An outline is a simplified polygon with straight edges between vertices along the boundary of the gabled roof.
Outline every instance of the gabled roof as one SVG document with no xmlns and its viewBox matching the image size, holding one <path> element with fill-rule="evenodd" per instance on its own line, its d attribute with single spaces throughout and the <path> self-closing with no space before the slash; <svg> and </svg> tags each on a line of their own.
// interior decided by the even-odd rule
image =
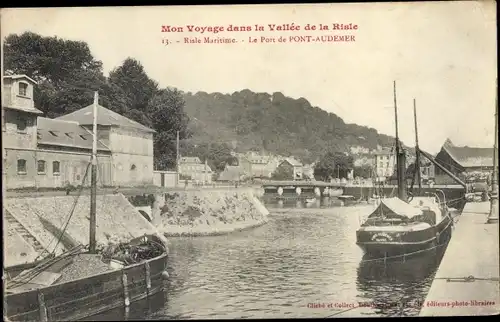
<svg viewBox="0 0 500 322">
<path fill-rule="evenodd" d="M 446 152 L 453 160 L 465 168 L 476 167 L 493 167 L 493 155 L 494 153 L 493 148 L 469 147 L 465 146 L 465 147 L 456 146 L 452 143 L 450 139 L 447 139 L 443 145 L 442 150 Z"/>
<path fill-rule="evenodd" d="M 97 125 L 116 126 L 126 128 L 132 128 L 146 132 L 154 133 L 155 131 L 137 122 L 127 118 L 100 105 L 97 105 Z M 67 121 L 72 121 L 77 122 L 81 125 L 93 125 L 93 104 L 71 113 L 59 117 L 56 119 Z"/>
<path fill-rule="evenodd" d="M 39 144 L 57 146 L 81 148 L 92 150 L 93 138 L 91 133 L 75 122 L 65 121 L 40 117 L 37 120 L 37 143 Z M 97 149 L 103 151 L 109 151 L 108 147 L 98 140 L 97 143 Z"/>
<path fill-rule="evenodd" d="M 3 76 L 4 79 L 8 78 L 13 79 L 26 79 L 35 84 L 37 84 L 37 82 L 33 79 L 27 76 L 28 75 L 21 74 L 18 74 L 14 75 L 7 75 Z"/>
<path fill-rule="evenodd" d="M 285 160 L 280 163 L 281 165 L 283 162 L 287 162 L 291 164 L 292 166 L 297 167 L 301 167 L 302 165 L 303 164 L 299 161 L 292 158 L 286 158 Z"/>
</svg>

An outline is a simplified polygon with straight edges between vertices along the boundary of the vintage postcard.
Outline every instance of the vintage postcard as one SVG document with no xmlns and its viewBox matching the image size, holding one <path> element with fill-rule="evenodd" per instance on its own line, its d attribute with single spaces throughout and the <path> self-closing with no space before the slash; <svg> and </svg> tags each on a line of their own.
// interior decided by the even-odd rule
<svg viewBox="0 0 500 322">
<path fill-rule="evenodd" d="M 2 146 L 4 319 L 10 321 L 143 320 L 198 319 L 384 317 L 496 315 L 500 310 L 497 127 L 496 1 L 414 2 L 257 5 L 18 8 L 1 9 L 2 69 Z"/>
</svg>

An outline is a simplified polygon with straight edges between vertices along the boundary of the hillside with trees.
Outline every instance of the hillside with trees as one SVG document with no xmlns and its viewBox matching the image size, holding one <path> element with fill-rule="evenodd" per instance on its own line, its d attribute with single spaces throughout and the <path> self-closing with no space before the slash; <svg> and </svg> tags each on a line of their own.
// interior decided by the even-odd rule
<svg viewBox="0 0 500 322">
<path fill-rule="evenodd" d="M 293 156 L 306 164 L 316 160 L 328 152 L 347 152 L 350 146 L 361 146 L 375 149 L 377 145 L 392 146 L 393 138 L 378 133 L 375 129 L 346 123 L 338 116 L 313 106 L 304 98 L 294 99 L 280 94 L 255 93 L 247 89 L 229 94 L 199 92 L 195 94 L 185 93 L 173 87 L 161 88 L 156 81 L 150 78 L 139 61 L 130 57 L 110 72 L 108 77 L 104 76 L 101 62 L 93 56 L 87 43 L 53 37 L 45 37 L 28 31 L 22 34 L 11 34 L 4 39 L 4 74 L 25 74 L 38 82 L 35 88 L 35 106 L 44 112 L 44 116 L 52 118 L 69 113 L 92 104 L 95 90 L 99 92 L 99 104 L 118 113 L 154 129 L 155 169 L 174 169 L 176 161 L 176 136 L 179 131 L 181 155 L 199 157 L 215 170 L 222 171 L 226 164 L 237 165 L 237 160 L 231 155 L 232 151 L 245 152 L 250 150 L 265 151 L 286 156 Z"/>
<path fill-rule="evenodd" d="M 338 152 L 348 152 L 350 146 L 361 146 L 376 150 L 377 146 L 393 146 L 394 138 L 378 133 L 375 129 L 354 124 L 347 124 L 338 116 L 313 106 L 304 98 L 295 99 L 285 96 L 281 93 L 268 94 L 264 93 L 256 93 L 246 89 L 232 94 L 211 93 L 199 92 L 195 94 L 189 93 L 184 93 L 185 110 L 190 119 L 189 129 L 192 134 L 192 141 L 202 143 L 207 141 L 224 143 L 239 151 L 262 150 L 286 156 L 292 155 L 306 163 L 315 161 L 327 151 Z"/>
</svg>

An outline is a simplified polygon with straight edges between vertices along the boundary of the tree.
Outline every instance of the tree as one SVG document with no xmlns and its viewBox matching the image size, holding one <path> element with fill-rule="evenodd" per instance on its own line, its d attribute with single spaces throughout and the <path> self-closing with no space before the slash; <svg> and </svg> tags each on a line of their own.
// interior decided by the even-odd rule
<svg viewBox="0 0 500 322">
<path fill-rule="evenodd" d="M 184 112 L 184 100 L 180 92 L 176 89 L 164 89 L 159 91 L 150 101 L 147 107 L 148 114 L 150 115 L 152 125 L 156 133 L 154 137 L 155 159 L 155 164 L 158 169 L 174 168 L 176 165 L 176 139 L 178 130 L 180 139 L 185 139 L 190 137 L 188 126 L 189 119 Z"/>
<path fill-rule="evenodd" d="M 118 86 L 125 94 L 130 104 L 129 109 L 133 110 L 137 110 L 144 113 L 147 111 L 148 104 L 150 100 L 158 92 L 158 83 L 150 78 L 146 73 L 141 63 L 134 59 L 129 57 L 121 65 L 110 72 L 109 77 L 109 83 Z"/>
<path fill-rule="evenodd" d="M 56 117 L 92 104 L 94 91 L 101 89 L 105 82 L 105 78 L 102 72 L 102 63 L 94 58 L 87 43 L 79 41 L 66 40 L 55 37 L 44 37 L 31 32 L 26 32 L 20 35 L 12 34 L 6 37 L 4 44 L 4 61 L 6 74 L 25 74 L 39 83 L 35 88 L 35 106 L 41 110 L 49 117 Z"/>
<path fill-rule="evenodd" d="M 335 152 L 327 152 L 319 161 L 316 165 L 314 169 L 314 173 L 315 177 L 320 177 L 323 181 L 327 181 L 331 178 L 346 178 L 349 170 L 353 168 L 353 160 L 352 156 L 347 155 L 343 153 Z"/>
<path fill-rule="evenodd" d="M 57 86 L 60 82 L 69 80 L 75 76 L 75 72 L 88 71 L 86 72 L 102 75 L 102 63 L 94 58 L 87 43 L 80 41 L 65 40 L 57 37 L 43 37 L 32 32 L 26 32 L 20 35 L 12 34 L 6 37 L 4 44 L 4 58 L 5 70 L 16 74 L 20 73 L 24 74 L 38 81 L 46 80 Z"/>
<path fill-rule="evenodd" d="M 361 177 L 367 179 L 367 178 L 371 178 L 372 176 L 373 169 L 372 166 L 366 164 L 358 167 L 354 167 L 354 176 L 357 177 Z"/>
<path fill-rule="evenodd" d="M 87 43 L 79 41 L 66 40 L 55 37 L 46 37 L 30 32 L 26 32 L 20 35 L 14 34 L 7 36 L 4 43 L 4 60 L 6 74 L 25 74 L 39 82 L 35 89 L 35 106 L 41 110 L 49 117 L 57 117 L 92 104 L 95 90 L 99 92 L 99 103 L 105 107 L 155 130 L 154 140 L 155 164 L 158 169 L 174 168 L 176 164 L 176 134 L 179 130 L 181 140 L 191 136 L 187 127 L 189 120 L 183 109 L 185 104 L 182 93 L 176 89 L 159 89 L 157 82 L 149 78 L 140 62 L 132 58 L 127 58 L 122 65 L 111 71 L 108 79 L 104 76 L 102 70 L 102 62 L 94 58 Z"/>
<path fill-rule="evenodd" d="M 271 179 L 276 180 L 294 180 L 293 169 L 290 167 L 279 167 L 272 173 L 271 178 Z"/>
<path fill-rule="evenodd" d="M 335 155 L 333 152 L 329 152 L 324 155 L 324 156 L 320 158 L 319 162 L 315 165 L 314 170 L 314 176 L 319 178 L 323 181 L 328 181 L 335 176 L 336 171 L 335 166 Z"/>
<path fill-rule="evenodd" d="M 234 165 L 238 163 L 238 159 L 231 155 L 231 148 L 227 144 L 223 143 L 215 143 L 211 145 L 207 158 L 212 161 L 212 165 L 213 164 L 216 171 L 223 171 L 227 165 Z"/>
</svg>

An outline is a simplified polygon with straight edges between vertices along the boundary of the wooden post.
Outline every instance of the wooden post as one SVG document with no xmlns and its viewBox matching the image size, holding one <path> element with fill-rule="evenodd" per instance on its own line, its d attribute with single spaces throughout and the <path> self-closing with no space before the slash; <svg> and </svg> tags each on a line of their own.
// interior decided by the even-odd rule
<svg viewBox="0 0 500 322">
<path fill-rule="evenodd" d="M 146 285 L 147 295 L 149 296 L 150 291 L 151 287 L 151 278 L 150 265 L 148 261 L 146 261 L 145 264 L 145 273 Z"/>
<path fill-rule="evenodd" d="M 406 187 L 405 180 L 405 160 L 404 151 L 401 150 L 398 132 L 398 112 L 397 105 L 396 84 L 395 80 L 393 84 L 394 98 L 395 125 L 395 131 L 396 139 L 395 137 L 396 148 L 395 146 L 396 154 L 396 159 L 397 165 L 396 167 L 397 171 L 398 193 L 398 198 L 404 201 L 407 201 L 405 187 Z"/>
<path fill-rule="evenodd" d="M 415 150 L 416 154 L 415 167 L 416 175 L 418 183 L 419 191 L 419 195 L 421 192 L 422 187 L 421 184 L 421 179 L 420 158 L 419 148 L 418 135 L 417 115 L 416 108 L 416 101 L 415 99 L 413 100 L 414 106 L 414 113 L 415 133 L 415 140 L 416 148 Z"/>
<path fill-rule="evenodd" d="M 177 131 L 176 138 L 176 187 L 180 186 L 179 185 L 179 156 L 180 144 L 179 135 L 180 135 L 179 131 Z"/>
<path fill-rule="evenodd" d="M 125 271 L 122 271 L 122 281 L 124 296 L 124 306 L 127 307 L 130 305 L 130 302 L 128 288 L 128 280 Z"/>
<path fill-rule="evenodd" d="M 495 123 L 494 138 L 493 161 L 493 170 L 491 183 L 492 185 L 492 191 L 490 201 L 490 212 L 488 218 L 487 223 L 498 223 L 499 218 L 498 197 L 498 136 L 498 101 L 498 81 L 496 81 L 496 86 L 497 92 L 495 102 L 495 118 L 494 116 Z"/>
<path fill-rule="evenodd" d="M 91 177 L 90 220 L 90 230 L 89 247 L 89 251 L 92 255 L 96 253 L 96 204 L 97 182 L 97 112 L 98 96 L 98 92 L 95 92 L 94 98 L 93 111 L 93 137 L 92 154 Z"/>
<path fill-rule="evenodd" d="M 45 322 L 48 320 L 47 311 L 44 299 L 44 295 L 39 289 L 38 294 L 38 299 L 39 309 L 40 321 Z"/>
</svg>

